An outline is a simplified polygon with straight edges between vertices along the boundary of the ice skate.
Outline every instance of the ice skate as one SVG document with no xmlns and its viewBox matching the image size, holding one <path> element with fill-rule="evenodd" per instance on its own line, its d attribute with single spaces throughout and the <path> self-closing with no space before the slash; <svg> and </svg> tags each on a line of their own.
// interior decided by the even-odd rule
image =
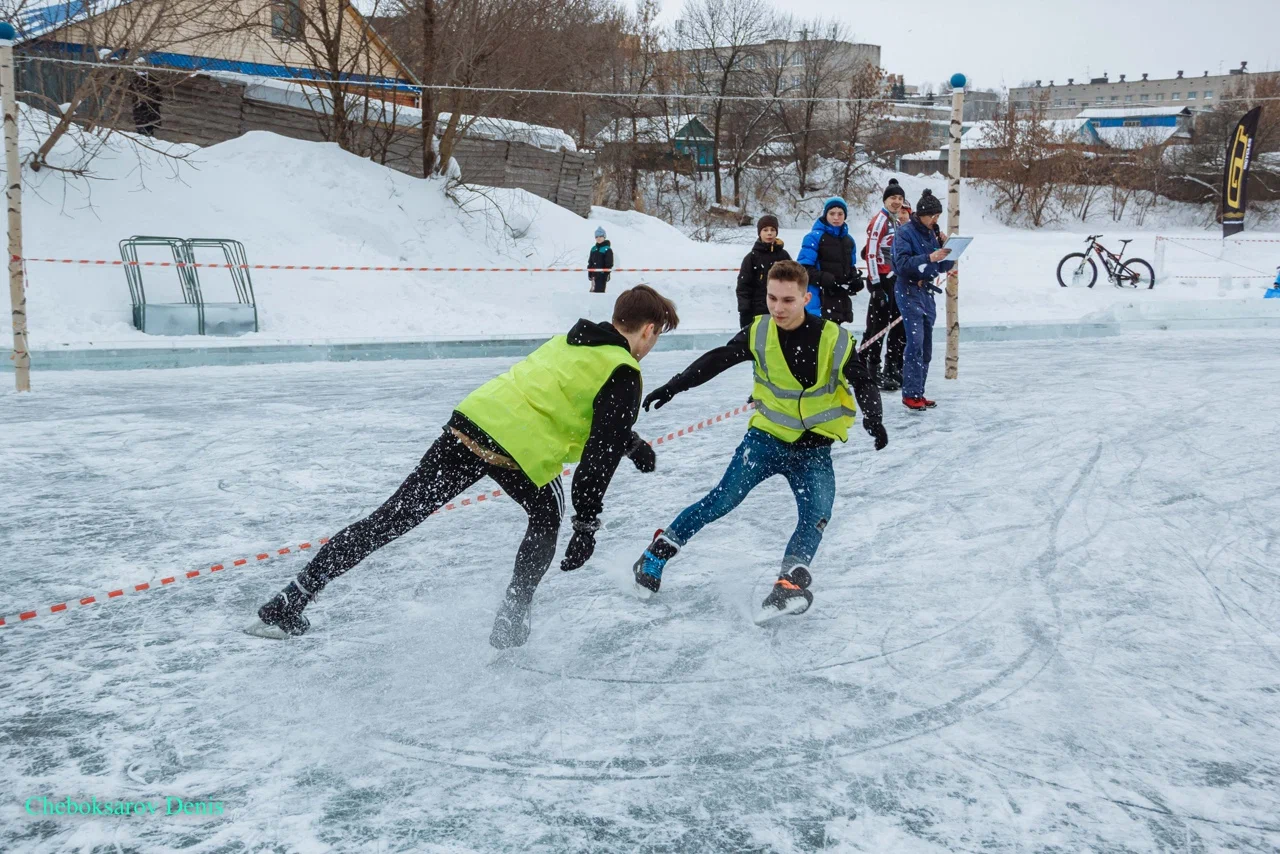
<svg viewBox="0 0 1280 854">
<path fill-rule="evenodd" d="M 882 378 L 879 383 L 879 388 L 884 392 L 900 391 L 901 387 L 901 380 L 895 376 L 886 374 Z"/>
<path fill-rule="evenodd" d="M 257 618 L 243 630 L 248 634 L 264 638 L 282 640 L 303 635 L 309 630 L 310 622 L 301 612 L 314 597 L 294 581 L 259 609 Z"/>
<path fill-rule="evenodd" d="M 796 566 L 787 573 L 779 577 L 754 619 L 756 625 L 762 625 L 778 617 L 789 615 L 798 615 L 808 610 L 814 598 L 808 589 L 812 580 L 809 572 L 804 566 Z"/>
<path fill-rule="evenodd" d="M 490 638 L 491 647 L 501 650 L 522 646 L 527 642 L 531 629 L 531 600 L 509 589 L 494 622 Z"/>
<path fill-rule="evenodd" d="M 679 552 L 679 546 L 664 536 L 659 528 L 651 544 L 633 566 L 633 574 L 634 582 L 632 591 L 635 596 L 643 601 L 649 600 L 660 588 L 662 573 L 666 563 Z"/>
</svg>

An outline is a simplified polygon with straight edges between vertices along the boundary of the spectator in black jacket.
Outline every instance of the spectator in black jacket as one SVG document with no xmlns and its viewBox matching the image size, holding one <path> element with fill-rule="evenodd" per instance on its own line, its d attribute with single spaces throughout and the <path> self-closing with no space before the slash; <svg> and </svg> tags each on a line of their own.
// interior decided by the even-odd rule
<svg viewBox="0 0 1280 854">
<path fill-rule="evenodd" d="M 588 268 L 597 271 L 588 273 L 592 293 L 605 293 L 607 283 L 611 276 L 610 271 L 614 265 L 614 255 L 604 227 L 598 227 L 595 232 L 595 244 L 591 249 L 588 261 Z"/>
<path fill-rule="evenodd" d="M 767 281 L 770 268 L 779 260 L 793 260 L 783 247 L 783 241 L 778 238 L 779 222 L 776 216 L 767 213 L 759 219 L 757 225 L 758 238 L 750 252 L 744 257 L 737 279 L 736 289 L 740 328 L 749 325 L 756 316 L 768 315 L 767 296 Z"/>
</svg>

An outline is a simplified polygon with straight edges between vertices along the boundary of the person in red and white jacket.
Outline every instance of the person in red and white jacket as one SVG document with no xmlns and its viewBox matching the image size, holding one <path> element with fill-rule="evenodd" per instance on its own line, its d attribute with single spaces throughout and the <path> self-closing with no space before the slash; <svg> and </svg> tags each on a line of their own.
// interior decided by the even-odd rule
<svg viewBox="0 0 1280 854">
<path fill-rule="evenodd" d="M 892 245 L 898 227 L 909 221 L 911 211 L 905 201 L 905 193 L 895 178 L 890 180 L 883 194 L 884 207 L 871 219 L 866 231 L 867 237 L 863 256 L 867 264 L 869 301 L 866 318 L 865 342 L 900 317 L 894 292 L 895 276 L 892 260 Z M 905 331 L 900 322 L 879 340 L 871 344 L 862 354 L 868 372 L 884 392 L 901 389 Z M 881 346 L 885 346 L 884 369 L 881 373 Z"/>
</svg>

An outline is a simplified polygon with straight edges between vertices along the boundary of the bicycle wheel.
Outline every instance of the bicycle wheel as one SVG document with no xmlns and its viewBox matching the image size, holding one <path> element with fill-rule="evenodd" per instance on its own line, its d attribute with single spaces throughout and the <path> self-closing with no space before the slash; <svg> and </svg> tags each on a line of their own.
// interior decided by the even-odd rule
<svg viewBox="0 0 1280 854">
<path fill-rule="evenodd" d="M 1118 271 L 1117 286 L 1141 289 L 1152 289 L 1154 285 L 1154 271 L 1151 265 L 1143 259 L 1137 258 L 1131 258 L 1122 263 Z"/>
<path fill-rule="evenodd" d="M 1057 280 L 1061 287 L 1076 286 L 1084 286 L 1092 288 L 1096 282 L 1098 274 L 1096 263 L 1085 253 L 1070 253 L 1061 260 L 1057 268 Z"/>
</svg>

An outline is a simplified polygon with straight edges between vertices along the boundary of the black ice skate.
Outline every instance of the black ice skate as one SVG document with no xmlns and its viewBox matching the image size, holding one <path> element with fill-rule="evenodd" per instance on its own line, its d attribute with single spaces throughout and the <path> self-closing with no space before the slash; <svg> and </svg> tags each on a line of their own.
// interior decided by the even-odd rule
<svg viewBox="0 0 1280 854">
<path fill-rule="evenodd" d="M 879 388 L 885 392 L 899 391 L 901 388 L 901 379 L 893 375 L 885 374 L 879 382 Z"/>
<path fill-rule="evenodd" d="M 295 580 L 258 610 L 258 619 L 244 629 L 246 633 L 260 637 L 271 639 L 284 639 L 301 636 L 307 632 L 310 626 L 309 620 L 302 614 L 303 609 L 314 599 L 314 595 L 307 591 Z"/>
<path fill-rule="evenodd" d="M 527 642 L 531 629 L 531 598 L 515 592 L 509 588 L 494 622 L 490 638 L 490 645 L 496 649 L 502 650 L 522 646 Z"/>
<path fill-rule="evenodd" d="M 761 625 L 775 618 L 787 615 L 798 615 L 808 610 L 813 601 L 813 596 L 808 589 L 812 580 L 809 570 L 802 566 L 795 566 L 787 573 L 779 577 L 770 593 L 763 602 L 760 610 L 755 618 L 756 625 Z"/>
<path fill-rule="evenodd" d="M 634 587 L 632 591 L 640 600 L 647 600 L 660 589 L 662 573 L 666 563 L 679 552 L 679 546 L 664 536 L 660 528 L 655 534 L 654 540 L 633 566 Z"/>
</svg>

